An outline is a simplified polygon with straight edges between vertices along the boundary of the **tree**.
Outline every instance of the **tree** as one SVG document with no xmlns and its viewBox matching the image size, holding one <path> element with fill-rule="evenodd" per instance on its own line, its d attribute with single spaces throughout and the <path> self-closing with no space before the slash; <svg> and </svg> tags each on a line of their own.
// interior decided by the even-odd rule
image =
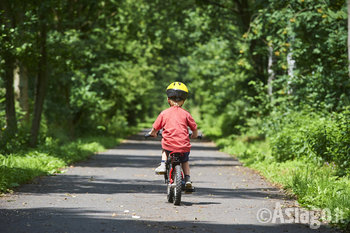
<svg viewBox="0 0 350 233">
<path fill-rule="evenodd" d="M 38 43 L 40 51 L 39 55 L 37 79 L 35 95 L 35 103 L 32 124 L 31 129 L 30 146 L 36 146 L 39 132 L 40 128 L 40 123 L 42 116 L 44 101 L 47 88 L 48 77 L 47 74 L 47 47 L 46 49 L 47 43 L 47 18 L 46 20 L 47 9 L 44 4 L 39 7 L 38 12 L 39 18 L 38 16 L 39 22 Z"/>
<path fill-rule="evenodd" d="M 0 23 L 3 25 L 4 30 L 1 43 L 2 44 L 1 48 L 2 52 L 2 56 L 4 60 L 4 72 L 5 70 L 4 80 L 6 92 L 5 98 L 6 112 L 6 134 L 8 137 L 8 139 L 13 137 L 17 130 L 17 123 L 15 107 L 14 81 L 15 58 L 13 43 L 13 35 L 16 30 L 16 15 L 15 17 L 13 6 L 10 1 L 2 1 L 0 7 L 0 12 L 3 16 Z"/>
</svg>

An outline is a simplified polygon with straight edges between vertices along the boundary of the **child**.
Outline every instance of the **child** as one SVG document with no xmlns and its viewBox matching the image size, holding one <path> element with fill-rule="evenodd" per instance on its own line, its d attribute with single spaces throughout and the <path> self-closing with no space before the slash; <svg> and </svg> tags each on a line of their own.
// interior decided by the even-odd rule
<svg viewBox="0 0 350 233">
<path fill-rule="evenodd" d="M 193 131 L 191 138 L 196 138 L 198 135 L 197 125 L 189 112 L 181 108 L 185 101 L 188 95 L 188 90 L 185 84 L 178 82 L 173 82 L 168 86 L 166 91 L 168 98 L 169 108 L 161 112 L 154 123 L 152 129 L 149 134 L 156 138 L 158 130 L 163 129 L 162 136 L 162 158 L 161 165 L 154 170 L 158 174 L 164 174 L 166 170 L 166 166 L 165 164 L 168 155 L 172 152 L 177 152 L 184 153 L 184 156 L 181 156 L 182 168 L 185 175 L 186 189 L 192 189 L 192 183 L 190 179 L 189 156 L 191 146 L 188 131 L 188 127 Z"/>
</svg>

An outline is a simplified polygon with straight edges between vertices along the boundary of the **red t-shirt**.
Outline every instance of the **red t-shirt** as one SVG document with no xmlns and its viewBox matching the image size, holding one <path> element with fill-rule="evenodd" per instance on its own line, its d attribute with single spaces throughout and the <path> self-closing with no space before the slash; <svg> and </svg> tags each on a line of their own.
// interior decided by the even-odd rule
<svg viewBox="0 0 350 233">
<path fill-rule="evenodd" d="M 191 145 L 190 142 L 188 130 L 188 126 L 193 131 L 197 129 L 197 125 L 194 120 L 190 113 L 180 107 L 176 106 L 173 106 L 165 110 L 160 113 L 153 125 L 153 128 L 158 131 L 158 130 L 163 129 L 162 136 L 163 137 L 162 142 L 162 148 L 166 150 L 178 152 L 190 152 Z"/>
</svg>

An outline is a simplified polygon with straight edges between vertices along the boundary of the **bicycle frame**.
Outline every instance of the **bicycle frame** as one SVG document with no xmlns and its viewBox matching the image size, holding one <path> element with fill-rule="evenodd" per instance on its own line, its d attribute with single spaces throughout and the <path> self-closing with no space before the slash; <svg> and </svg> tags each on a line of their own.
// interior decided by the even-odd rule
<svg viewBox="0 0 350 233">
<path fill-rule="evenodd" d="M 173 184 L 174 180 L 172 178 L 172 174 L 176 165 L 181 165 L 180 158 L 180 156 L 183 156 L 183 153 L 171 152 L 168 157 L 166 164 L 166 168 L 167 172 L 166 171 L 164 175 L 165 179 L 165 180 L 166 185 L 169 181 L 170 184 Z M 184 175 L 182 171 L 182 180 L 184 177 Z M 171 167 L 170 169 L 170 165 L 172 165 Z M 168 174 L 169 172 L 169 176 L 168 178 Z"/>
</svg>

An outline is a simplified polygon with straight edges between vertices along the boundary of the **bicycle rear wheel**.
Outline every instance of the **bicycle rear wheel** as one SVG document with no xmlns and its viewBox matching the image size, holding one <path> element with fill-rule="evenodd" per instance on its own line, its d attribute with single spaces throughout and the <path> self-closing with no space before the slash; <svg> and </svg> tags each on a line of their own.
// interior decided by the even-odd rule
<svg viewBox="0 0 350 233">
<path fill-rule="evenodd" d="M 176 165 L 174 171 L 174 182 L 175 186 L 174 189 L 174 205 L 180 205 L 181 201 L 182 185 L 182 180 L 181 167 L 180 165 Z"/>
</svg>

